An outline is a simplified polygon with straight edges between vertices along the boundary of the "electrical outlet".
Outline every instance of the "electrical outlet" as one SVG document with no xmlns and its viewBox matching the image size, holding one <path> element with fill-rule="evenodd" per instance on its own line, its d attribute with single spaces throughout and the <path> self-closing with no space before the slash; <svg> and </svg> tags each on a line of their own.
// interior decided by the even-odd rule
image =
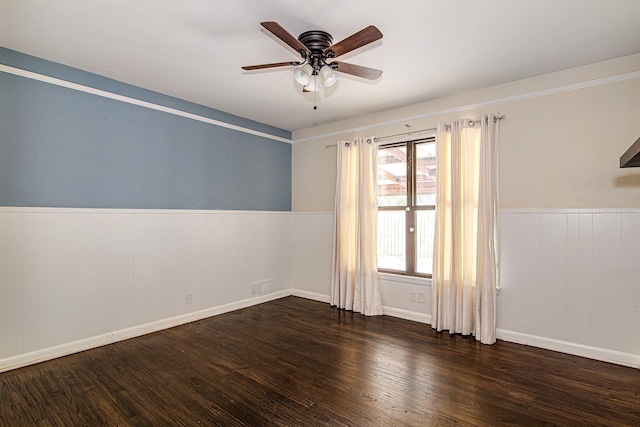
<svg viewBox="0 0 640 427">
<path fill-rule="evenodd" d="M 418 292 L 417 297 L 418 295 L 418 303 L 425 303 L 425 293 L 423 292 Z"/>
<path fill-rule="evenodd" d="M 185 296 L 185 304 L 191 304 L 192 302 L 192 294 L 190 293 L 186 293 Z"/>
<path fill-rule="evenodd" d="M 410 291 L 410 301 L 415 303 L 417 300 L 417 298 L 416 291 Z"/>
</svg>

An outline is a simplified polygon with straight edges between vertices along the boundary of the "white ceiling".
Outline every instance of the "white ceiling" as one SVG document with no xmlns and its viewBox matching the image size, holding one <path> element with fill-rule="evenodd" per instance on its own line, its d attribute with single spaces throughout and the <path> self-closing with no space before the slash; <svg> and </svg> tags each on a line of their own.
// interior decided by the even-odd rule
<svg viewBox="0 0 640 427">
<path fill-rule="evenodd" d="M 476 89 L 640 52 L 640 0 L 634 0 L 328 0 L 313 2 L 284 0 L 0 0 L 0 46 L 26 53 L 292 131 Z M 304 93 L 293 80 L 290 67 L 251 72 L 241 71 L 241 66 L 299 59 L 292 50 L 258 24 L 262 21 L 276 21 L 296 37 L 305 30 L 318 29 L 331 33 L 337 42 L 369 25 L 376 25 L 384 35 L 383 39 L 340 57 L 342 61 L 384 70 L 382 77 L 374 82 L 342 74 L 338 83 L 320 93 L 317 98 L 318 109 L 313 111 L 314 93 Z"/>
</svg>

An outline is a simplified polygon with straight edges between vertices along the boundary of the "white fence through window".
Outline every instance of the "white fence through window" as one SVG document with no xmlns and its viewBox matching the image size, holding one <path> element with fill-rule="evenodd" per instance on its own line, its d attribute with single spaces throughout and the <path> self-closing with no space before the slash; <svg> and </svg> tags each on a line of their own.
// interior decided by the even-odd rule
<svg viewBox="0 0 640 427">
<path fill-rule="evenodd" d="M 384 269 L 404 271 L 406 267 L 406 211 L 378 211 L 378 236 L 377 243 L 379 268 Z M 433 254 L 433 246 L 435 227 L 435 210 L 417 210 L 416 215 L 416 272 L 426 274 L 432 274 Z"/>
</svg>

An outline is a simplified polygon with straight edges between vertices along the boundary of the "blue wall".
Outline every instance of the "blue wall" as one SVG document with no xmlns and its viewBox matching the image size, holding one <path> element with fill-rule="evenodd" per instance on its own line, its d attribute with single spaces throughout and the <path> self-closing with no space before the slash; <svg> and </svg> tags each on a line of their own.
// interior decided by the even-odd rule
<svg viewBox="0 0 640 427">
<path fill-rule="evenodd" d="M 291 210 L 291 144 L 226 128 L 6 73 L 0 71 L 0 206 L 36 207 L 200 209 L 286 211 Z M 56 64 L 0 48 L 0 63 L 192 113 L 290 140 L 290 132 Z"/>
</svg>

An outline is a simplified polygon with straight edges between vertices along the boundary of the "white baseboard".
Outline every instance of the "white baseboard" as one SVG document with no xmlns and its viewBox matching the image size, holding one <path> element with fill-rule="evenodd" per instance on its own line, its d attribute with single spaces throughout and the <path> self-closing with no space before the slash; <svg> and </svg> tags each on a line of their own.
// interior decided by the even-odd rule
<svg viewBox="0 0 640 427">
<path fill-rule="evenodd" d="M 431 315 L 424 314 L 405 310 L 391 307 L 383 306 L 383 311 L 384 315 L 388 315 L 394 317 L 400 318 L 421 323 L 431 324 Z"/>
<path fill-rule="evenodd" d="M 498 329 L 496 335 L 498 339 L 510 342 L 551 350 L 582 357 L 640 369 L 640 355 L 628 353 L 569 342 L 515 332 L 502 329 Z"/>
<path fill-rule="evenodd" d="M 383 306 L 383 311 L 384 315 L 387 315 L 417 322 L 430 324 L 431 320 L 431 316 L 430 315 L 418 313 L 391 307 Z M 317 301 L 326 303 L 330 303 L 330 297 L 329 295 L 317 293 L 294 289 L 292 289 L 292 295 L 295 296 Z"/>
<path fill-rule="evenodd" d="M 0 372 L 7 371 L 42 362 L 75 353 L 155 332 L 206 318 L 286 297 L 291 295 L 291 290 L 287 289 L 269 294 L 242 300 L 178 316 L 128 328 L 92 337 L 6 358 L 0 360 Z"/>
<path fill-rule="evenodd" d="M 407 320 L 430 324 L 431 322 L 431 317 L 430 315 L 418 313 L 391 307 L 383 306 L 383 313 L 390 316 L 400 318 Z M 308 299 L 326 303 L 330 303 L 330 297 L 329 295 L 317 293 L 294 289 L 292 289 L 292 295 L 295 296 Z"/>
<path fill-rule="evenodd" d="M 0 360 L 0 372 L 11 370 L 64 356 L 173 327 L 289 296 L 291 295 L 326 303 L 330 303 L 330 296 L 323 294 L 294 289 L 288 289 L 269 294 L 242 300 L 170 318 L 64 344 L 6 358 Z M 510 331 L 502 329 L 497 329 L 497 339 L 560 352 L 573 355 L 635 368 L 640 368 L 640 355 L 627 353 L 547 338 Z M 383 306 L 383 313 L 387 315 L 426 324 L 431 324 L 431 315 L 419 313 L 391 307 Z"/>
<path fill-rule="evenodd" d="M 545 349 L 620 365 L 636 368 L 640 368 L 640 355 L 627 353 L 569 342 L 515 332 L 502 329 L 497 329 L 497 338 L 501 340 Z M 383 314 L 430 325 L 432 320 L 431 315 L 419 313 L 387 306 L 383 306 Z M 292 289 L 292 295 L 317 301 L 329 303 L 330 299 L 329 295 L 315 293 Z"/>
<path fill-rule="evenodd" d="M 306 291 L 295 289 L 291 289 L 291 295 L 298 297 L 304 298 L 321 302 L 330 303 L 330 296 L 328 295 L 317 293 Z"/>
</svg>

